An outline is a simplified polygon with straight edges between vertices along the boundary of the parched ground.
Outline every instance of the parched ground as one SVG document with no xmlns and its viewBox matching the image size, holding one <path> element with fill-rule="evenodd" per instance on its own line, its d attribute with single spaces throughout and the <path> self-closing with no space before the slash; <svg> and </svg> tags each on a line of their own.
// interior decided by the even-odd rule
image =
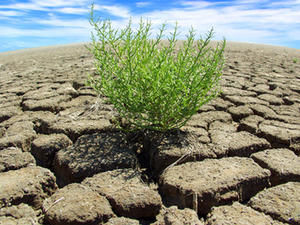
<svg viewBox="0 0 300 225">
<path fill-rule="evenodd" d="M 87 75 L 95 72 L 92 56 L 82 44 L 49 47 L 0 53 L 0 224 L 64 225 L 111 224 L 153 224 L 157 225 L 178 224 L 204 225 L 251 224 L 255 225 L 300 224 L 300 50 L 279 47 L 228 42 L 226 50 L 226 63 L 222 80 L 222 95 L 207 105 L 203 106 L 182 130 L 161 136 L 159 140 L 143 139 L 147 152 L 143 151 L 139 137 L 125 135 L 113 128 L 115 110 L 90 88 L 85 86 Z"/>
</svg>

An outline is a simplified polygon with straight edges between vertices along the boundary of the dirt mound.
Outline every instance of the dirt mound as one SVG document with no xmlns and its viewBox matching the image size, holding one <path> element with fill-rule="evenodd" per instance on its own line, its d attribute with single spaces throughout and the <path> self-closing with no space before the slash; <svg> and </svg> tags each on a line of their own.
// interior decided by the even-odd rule
<svg viewBox="0 0 300 225">
<path fill-rule="evenodd" d="M 237 224 L 300 224 L 300 168 L 300 65 L 296 59 L 300 59 L 300 50 L 270 46 L 228 43 L 225 54 L 226 64 L 221 82 L 222 92 L 219 97 L 201 108 L 181 130 L 162 135 L 126 134 L 114 130 L 113 125 L 116 113 L 111 105 L 92 90 L 84 85 L 88 74 L 95 73 L 92 56 L 82 44 L 0 53 L 0 86 L 0 224 L 38 224 L 45 225 L 68 224 L 194 224 L 204 225 Z"/>
</svg>

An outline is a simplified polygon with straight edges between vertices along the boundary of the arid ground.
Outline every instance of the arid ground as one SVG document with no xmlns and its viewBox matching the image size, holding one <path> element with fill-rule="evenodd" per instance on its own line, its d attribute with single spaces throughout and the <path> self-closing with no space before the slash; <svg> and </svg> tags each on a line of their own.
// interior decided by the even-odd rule
<svg viewBox="0 0 300 225">
<path fill-rule="evenodd" d="M 181 130 L 149 138 L 141 133 L 128 135 L 115 129 L 113 125 L 117 115 L 113 108 L 91 88 L 85 86 L 87 75 L 95 73 L 94 60 L 83 44 L 57 46 L 0 53 L 0 224 L 54 225 L 145 224 L 165 225 L 169 224 L 212 225 L 241 225 L 300 224 L 300 50 L 271 46 L 240 43 L 228 43 L 225 54 L 226 62 L 221 83 L 222 92 L 219 97 L 203 107 Z"/>
</svg>

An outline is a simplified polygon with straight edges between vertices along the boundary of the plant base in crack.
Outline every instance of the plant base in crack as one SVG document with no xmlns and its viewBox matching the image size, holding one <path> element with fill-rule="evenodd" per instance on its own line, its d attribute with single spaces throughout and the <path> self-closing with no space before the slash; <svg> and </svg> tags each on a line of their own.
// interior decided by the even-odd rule
<svg viewBox="0 0 300 225">
<path fill-rule="evenodd" d="M 225 40 L 213 47 L 209 44 L 213 34 L 212 28 L 204 38 L 196 39 L 196 33 L 194 29 L 190 29 L 185 41 L 179 42 L 177 38 L 179 33 L 177 23 L 169 37 L 165 35 L 167 25 L 163 23 L 154 39 L 151 33 L 152 26 L 150 21 L 145 21 L 141 19 L 138 27 L 135 31 L 131 22 L 123 29 L 114 29 L 111 20 L 95 20 L 92 7 L 90 22 L 95 31 L 92 36 L 92 44 L 89 49 L 94 56 L 97 74 L 93 76 L 89 76 L 87 84 L 92 87 L 101 95 L 107 97 L 118 113 L 121 118 L 125 119 L 127 130 L 154 130 L 163 132 L 182 127 L 195 114 L 199 108 L 217 96 L 220 91 L 219 83 L 222 73 L 224 58 Z"/>
<path fill-rule="evenodd" d="M 180 129 L 174 129 L 163 132 L 151 130 L 142 130 L 131 132 L 126 132 L 126 140 L 131 149 L 136 152 L 139 162 L 139 164 L 143 171 L 143 175 L 147 178 L 143 181 L 157 182 L 158 177 L 164 168 L 176 161 L 177 157 L 176 153 L 179 153 L 175 150 L 179 148 L 186 150 L 192 145 L 193 142 L 196 142 L 196 138 L 195 134 L 186 130 Z M 169 158 L 164 160 L 161 153 L 162 149 L 167 152 L 172 152 L 176 154 L 172 156 Z M 183 154 L 184 158 L 177 163 L 183 162 L 186 157 L 190 159 L 189 151 L 187 151 L 186 154 Z M 157 154 L 160 155 L 158 161 L 156 157 Z M 194 139 L 190 140 L 192 136 Z"/>
</svg>

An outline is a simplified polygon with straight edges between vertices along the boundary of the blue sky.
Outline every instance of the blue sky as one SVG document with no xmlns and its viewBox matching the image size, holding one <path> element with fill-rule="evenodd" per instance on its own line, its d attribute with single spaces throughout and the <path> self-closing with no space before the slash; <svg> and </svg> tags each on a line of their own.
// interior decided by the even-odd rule
<svg viewBox="0 0 300 225">
<path fill-rule="evenodd" d="M 96 15 L 111 19 L 116 27 L 125 27 L 130 17 L 135 25 L 141 17 L 151 19 L 154 30 L 165 22 L 171 25 L 178 21 L 181 33 L 185 34 L 191 26 L 200 34 L 204 34 L 213 26 L 216 33 L 215 39 L 219 40 L 224 37 L 229 41 L 234 41 L 277 45 L 300 49 L 300 0 L 243 0 L 239 1 L 231 0 L 208 0 L 204 1 L 198 0 L 137 0 L 133 1 L 119 0 L 4 0 L 0 0 L 0 52 L 34 47 L 90 41 L 91 28 L 88 21 L 91 3 L 94 3 Z"/>
</svg>

